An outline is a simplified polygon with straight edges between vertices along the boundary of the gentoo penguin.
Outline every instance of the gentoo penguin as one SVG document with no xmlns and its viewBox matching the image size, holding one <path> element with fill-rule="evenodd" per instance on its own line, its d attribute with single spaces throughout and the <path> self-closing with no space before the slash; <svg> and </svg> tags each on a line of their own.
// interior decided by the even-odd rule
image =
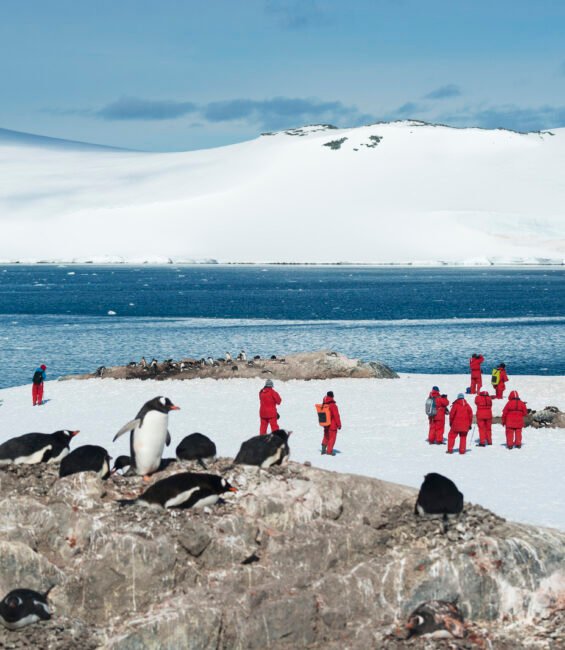
<svg viewBox="0 0 565 650">
<path fill-rule="evenodd" d="M 216 446 L 212 440 L 203 434 L 199 433 L 194 433 L 185 437 L 176 448 L 176 456 L 179 461 L 186 460 L 196 460 L 205 469 L 207 469 L 204 461 L 213 459 L 216 455 Z"/>
<path fill-rule="evenodd" d="M 232 357 L 230 353 L 231 352 L 226 352 L 225 355 L 225 359 L 226 363 L 228 363 L 232 362 Z"/>
<path fill-rule="evenodd" d="M 288 439 L 292 432 L 279 429 L 270 434 L 255 436 L 244 442 L 243 442 L 234 462 L 238 464 L 256 465 L 262 468 L 266 468 L 276 465 L 281 465 L 284 459 L 289 456 L 289 450 Z"/>
<path fill-rule="evenodd" d="M 41 594 L 35 591 L 27 589 L 15 589 L 7 594 L 0 603 L 0 623 L 10 630 L 16 630 L 41 620 L 49 620 L 51 617 L 50 610 L 46 599 L 48 594 Z"/>
<path fill-rule="evenodd" d="M 125 475 L 129 474 L 129 471 L 132 465 L 132 462 L 130 456 L 124 455 L 119 455 L 114 462 L 114 465 L 111 472 L 117 472 L 126 468 L 128 468 L 124 473 Z"/>
<path fill-rule="evenodd" d="M 0 445 L 0 465 L 17 464 L 35 464 L 43 462 L 53 463 L 58 462 L 68 454 L 71 439 L 80 431 L 60 430 L 51 434 L 39 433 L 29 433 L 11 439 Z"/>
<path fill-rule="evenodd" d="M 224 477 L 208 474 L 185 472 L 170 476 L 153 484 L 139 497 L 133 500 L 119 500 L 120 505 L 130 505 L 137 504 L 152 507 L 170 508 L 175 507 L 181 508 L 202 507 L 215 504 L 224 492 L 237 492 L 237 488 L 232 487 Z"/>
<path fill-rule="evenodd" d="M 437 473 L 429 473 L 422 484 L 415 505 L 415 513 L 421 516 L 430 515 L 443 515 L 444 522 L 447 522 L 448 515 L 458 515 L 463 509 L 463 495 L 451 480 Z"/>
<path fill-rule="evenodd" d="M 462 615 L 455 603 L 441 600 L 434 600 L 419 605 L 410 616 L 407 624 L 408 634 L 408 638 L 418 635 L 431 635 L 431 637 L 436 639 L 443 638 L 463 638 L 465 634 L 464 620 Z"/>
<path fill-rule="evenodd" d="M 59 473 L 60 478 L 73 474 L 81 472 L 95 472 L 103 479 L 107 479 L 110 475 L 110 464 L 111 458 L 108 453 L 103 447 L 95 445 L 85 445 L 76 448 L 65 457 L 61 462 Z"/>
<path fill-rule="evenodd" d="M 164 446 L 170 444 L 171 440 L 168 430 L 168 416 L 170 411 L 180 409 L 167 398 L 159 396 L 145 403 L 135 418 L 122 427 L 114 437 L 114 441 L 124 433 L 130 432 L 130 453 L 132 464 L 138 474 L 143 475 L 147 481 L 148 475 L 158 470 L 160 465 Z"/>
</svg>

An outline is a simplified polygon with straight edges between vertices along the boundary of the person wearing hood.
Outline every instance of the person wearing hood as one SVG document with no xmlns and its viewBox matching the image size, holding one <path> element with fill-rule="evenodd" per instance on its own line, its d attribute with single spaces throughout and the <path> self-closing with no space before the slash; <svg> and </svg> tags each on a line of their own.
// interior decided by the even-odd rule
<svg viewBox="0 0 565 650">
<path fill-rule="evenodd" d="M 328 391 L 326 395 L 323 399 L 323 404 L 329 406 L 330 416 L 330 424 L 324 427 L 324 433 L 322 443 L 322 455 L 335 455 L 334 447 L 337 435 L 337 431 L 341 429 L 341 422 L 339 410 L 337 404 L 334 399 L 334 395 L 333 391 Z"/>
<path fill-rule="evenodd" d="M 450 402 L 445 394 L 440 394 L 439 388 L 437 386 L 433 386 L 428 398 L 434 399 L 435 405 L 435 414 L 429 416 L 429 431 L 428 440 L 429 444 L 444 444 L 443 438 L 444 438 L 446 412 Z"/>
<path fill-rule="evenodd" d="M 33 406 L 38 405 L 42 405 L 43 401 L 44 385 L 45 380 L 46 382 L 46 365 L 42 364 L 34 372 L 32 380 L 32 396 Z"/>
<path fill-rule="evenodd" d="M 264 386 L 259 393 L 260 407 L 259 413 L 260 419 L 260 435 L 265 435 L 269 426 L 272 432 L 279 429 L 278 421 L 279 415 L 277 411 L 277 406 L 281 404 L 282 400 L 280 396 L 274 389 L 274 385 L 272 379 L 267 379 Z"/>
<path fill-rule="evenodd" d="M 506 372 L 504 363 L 500 363 L 497 369 L 499 372 L 499 379 L 498 383 L 494 386 L 495 390 L 495 399 L 502 399 L 505 390 L 506 382 L 510 380 Z"/>
<path fill-rule="evenodd" d="M 457 398 L 453 403 L 449 417 L 450 421 L 450 430 L 448 436 L 448 448 L 447 453 L 452 454 L 456 437 L 459 435 L 459 454 L 465 454 L 466 450 L 466 438 L 468 433 L 471 428 L 473 419 L 473 413 L 471 408 L 465 399 L 464 394 L 460 393 Z"/>
<path fill-rule="evenodd" d="M 479 392 L 482 386 L 482 376 L 481 365 L 484 361 L 484 357 L 481 355 L 474 352 L 469 360 L 471 377 L 470 382 L 470 393 L 475 394 Z"/>
<path fill-rule="evenodd" d="M 503 410 L 502 415 L 502 425 L 505 426 L 507 446 L 508 449 L 521 448 L 522 442 L 522 430 L 524 426 L 524 419 L 527 414 L 527 410 L 526 403 L 521 400 L 517 391 L 511 391 L 508 401 Z"/>
<path fill-rule="evenodd" d="M 479 434 L 479 446 L 492 445 L 492 399 L 487 390 L 481 390 L 475 399 L 476 411 L 476 418 Z"/>
</svg>

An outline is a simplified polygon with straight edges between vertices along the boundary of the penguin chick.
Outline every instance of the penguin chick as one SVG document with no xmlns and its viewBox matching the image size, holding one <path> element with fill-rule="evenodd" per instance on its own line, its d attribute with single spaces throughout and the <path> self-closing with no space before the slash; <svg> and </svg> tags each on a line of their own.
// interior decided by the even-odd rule
<svg viewBox="0 0 565 650">
<path fill-rule="evenodd" d="M 15 589 L 7 594 L 0 603 L 0 623 L 10 630 L 16 630 L 41 620 L 48 620 L 52 617 L 50 611 L 47 601 L 47 593 L 41 594 L 35 591 L 27 589 Z"/>
<path fill-rule="evenodd" d="M 17 464 L 35 464 L 43 462 L 57 463 L 69 453 L 69 446 L 72 439 L 80 431 L 60 430 L 51 434 L 39 433 L 30 433 L 12 438 L 0 445 L 0 465 Z"/>
<path fill-rule="evenodd" d="M 237 492 L 237 488 L 231 486 L 225 478 L 216 475 L 185 472 L 170 476 L 153 484 L 139 497 L 133 500 L 119 500 L 120 505 L 131 505 L 135 504 L 153 507 L 171 508 L 176 507 L 180 508 L 203 507 L 213 505 L 218 501 L 221 494 L 228 492 Z"/>
</svg>

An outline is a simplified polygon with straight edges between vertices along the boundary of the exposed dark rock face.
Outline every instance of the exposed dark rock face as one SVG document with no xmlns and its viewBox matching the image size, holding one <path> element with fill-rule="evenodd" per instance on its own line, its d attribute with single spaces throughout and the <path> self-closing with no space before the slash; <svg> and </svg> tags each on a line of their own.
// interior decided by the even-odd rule
<svg viewBox="0 0 565 650">
<path fill-rule="evenodd" d="M 97 377 L 127 379 L 152 379 L 156 380 L 208 378 L 221 379 L 237 377 L 242 378 L 270 378 L 282 381 L 345 378 L 397 378 L 398 376 L 391 368 L 378 361 L 365 362 L 358 359 L 351 359 L 339 353 L 327 351 L 318 351 L 291 355 L 278 359 L 255 359 L 248 361 L 232 361 L 216 360 L 213 365 L 202 365 L 198 360 L 190 359 L 175 361 L 171 360 L 143 368 L 139 365 L 131 366 L 101 367 L 96 372 L 84 375 L 69 375 L 61 379 L 88 379 Z"/>
<path fill-rule="evenodd" d="M 0 470 L 0 595 L 20 586 L 50 592 L 53 619 L 12 633 L 0 627 L 0 647 L 128 650 L 266 648 L 489 648 L 553 648 L 564 631 L 565 583 L 563 573 L 565 533 L 511 523 L 478 506 L 469 504 L 443 535 L 440 519 L 423 519 L 413 514 L 416 490 L 368 478 L 323 471 L 295 463 L 267 470 L 234 465 L 228 458 L 211 463 L 208 471 L 225 475 L 240 490 L 209 510 L 158 510 L 139 507 L 119 508 L 115 499 L 136 497 L 145 487 L 139 477 L 115 476 L 104 482 L 91 472 L 58 479 L 56 466 L 8 467 Z M 437 641 L 416 637 L 407 640 L 406 622 L 409 614 L 425 601 L 456 599 L 466 621 L 465 638 Z M 197 470 L 196 464 L 176 462 L 154 479 L 185 469 Z"/>
</svg>

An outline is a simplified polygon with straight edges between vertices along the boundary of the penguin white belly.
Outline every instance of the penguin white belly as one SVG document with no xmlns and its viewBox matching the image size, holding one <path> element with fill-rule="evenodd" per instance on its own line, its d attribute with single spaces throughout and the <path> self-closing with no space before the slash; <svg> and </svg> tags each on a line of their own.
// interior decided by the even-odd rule
<svg viewBox="0 0 565 650">
<path fill-rule="evenodd" d="M 61 460 L 69 454 L 69 449 L 68 447 L 64 447 L 58 456 L 50 458 L 47 462 L 49 464 L 60 462 Z"/>
<path fill-rule="evenodd" d="M 41 462 L 45 453 L 49 450 L 52 449 L 52 445 L 49 444 L 39 450 L 28 456 L 22 456 L 14 459 L 13 462 L 15 464 L 36 464 Z"/>
<path fill-rule="evenodd" d="M 135 430 L 133 436 L 133 448 L 135 456 L 135 461 L 137 473 L 144 475 L 154 472 L 159 468 L 168 432 L 168 414 L 161 413 L 157 411 L 150 411 L 144 417 L 142 426 Z"/>
<path fill-rule="evenodd" d="M 0 620 L 7 629 L 14 630 L 20 629 L 34 623 L 38 622 L 40 619 L 38 615 L 32 613 L 16 621 L 7 621 L 0 615 Z"/>
</svg>

